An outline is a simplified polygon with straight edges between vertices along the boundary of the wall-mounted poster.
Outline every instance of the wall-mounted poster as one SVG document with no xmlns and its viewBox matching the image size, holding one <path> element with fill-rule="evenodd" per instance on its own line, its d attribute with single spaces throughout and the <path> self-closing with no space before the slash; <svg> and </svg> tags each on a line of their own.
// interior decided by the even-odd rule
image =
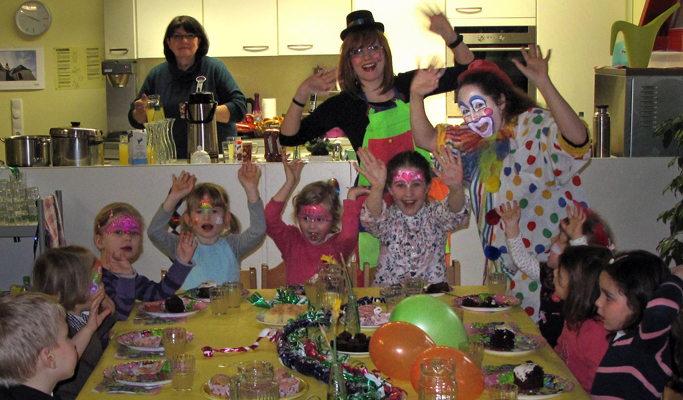
<svg viewBox="0 0 683 400">
<path fill-rule="evenodd" d="M 26 48 L 0 48 L 0 90 L 30 90 L 45 89 L 45 75 L 43 47 L 28 47 Z"/>
</svg>

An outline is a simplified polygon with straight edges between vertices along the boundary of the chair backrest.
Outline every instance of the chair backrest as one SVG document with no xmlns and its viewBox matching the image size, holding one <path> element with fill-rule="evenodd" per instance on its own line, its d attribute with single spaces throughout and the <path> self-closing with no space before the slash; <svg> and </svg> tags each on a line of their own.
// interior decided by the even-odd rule
<svg viewBox="0 0 683 400">
<path fill-rule="evenodd" d="M 450 286 L 461 286 L 461 277 L 460 264 L 458 260 L 453 260 L 450 265 L 447 265 L 446 272 L 446 280 Z"/>
<path fill-rule="evenodd" d="M 286 267 L 284 261 L 277 266 L 271 269 L 269 269 L 267 264 L 261 264 L 261 288 L 266 289 L 273 288 L 277 288 L 286 286 L 287 282 L 286 271 Z"/>
<path fill-rule="evenodd" d="M 240 280 L 244 288 L 249 289 L 257 289 L 257 285 L 256 268 L 254 267 L 250 267 L 249 270 L 240 270 Z"/>
<path fill-rule="evenodd" d="M 370 287 L 374 281 L 375 276 L 376 272 L 376 267 L 371 267 L 369 263 L 365 262 L 363 268 L 363 275 L 364 287 Z"/>
</svg>

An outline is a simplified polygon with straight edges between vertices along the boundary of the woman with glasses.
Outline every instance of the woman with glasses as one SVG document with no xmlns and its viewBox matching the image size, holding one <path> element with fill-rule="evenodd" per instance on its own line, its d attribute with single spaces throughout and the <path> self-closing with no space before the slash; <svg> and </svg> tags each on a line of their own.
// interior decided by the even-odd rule
<svg viewBox="0 0 683 400">
<path fill-rule="evenodd" d="M 328 99 L 306 118 L 301 119 L 304 106 L 312 93 L 325 94 L 336 87 L 337 71 L 323 71 L 308 78 L 300 85 L 287 112 L 281 128 L 280 143 L 286 146 L 301 145 L 314 138 L 322 136 L 333 128 L 340 128 L 356 151 L 361 147 L 369 148 L 373 155 L 386 163 L 396 154 L 409 150 L 418 150 L 430 161 L 429 152 L 422 150 L 437 139 L 413 136 L 411 132 L 409 106 L 410 86 L 415 70 L 394 76 L 391 51 L 384 33 L 384 24 L 375 21 L 371 11 L 359 10 L 351 13 L 346 17 L 347 27 L 341 33 L 342 45 L 338 71 L 341 93 Z M 430 20 L 430 30 L 442 37 L 455 56 L 456 66 L 445 69 L 439 80 L 439 87 L 429 95 L 447 92 L 456 88 L 458 75 L 467 69 L 467 65 L 474 60 L 474 56 L 462 41 L 462 36 L 456 33 L 443 14 L 430 10 L 426 12 Z M 360 261 L 376 265 L 380 246 L 366 233 L 361 233 Z M 358 185 L 370 185 L 365 176 L 359 176 Z M 373 243 L 364 250 L 366 240 L 362 236 L 368 236 L 367 240 Z"/>
<path fill-rule="evenodd" d="M 218 104 L 215 115 L 217 126 L 218 143 L 222 143 L 228 136 L 237 136 L 236 122 L 242 121 L 246 114 L 245 97 L 228 69 L 221 61 L 207 56 L 209 45 L 209 40 L 203 27 L 197 20 L 189 16 L 179 16 L 174 18 L 168 26 L 163 40 L 164 54 L 167 61 L 151 69 L 145 80 L 136 100 L 131 106 L 128 117 L 132 126 L 139 129 L 144 129 L 143 123 L 147 121 L 146 111 L 148 95 L 155 94 L 160 95 L 166 118 L 181 118 L 179 104 L 188 101 L 189 94 L 196 91 L 197 87 L 196 77 L 201 76 L 207 77 L 201 91 L 213 93 Z M 187 146 L 187 124 L 179 120 L 172 126 L 179 159 L 189 158 Z"/>
</svg>

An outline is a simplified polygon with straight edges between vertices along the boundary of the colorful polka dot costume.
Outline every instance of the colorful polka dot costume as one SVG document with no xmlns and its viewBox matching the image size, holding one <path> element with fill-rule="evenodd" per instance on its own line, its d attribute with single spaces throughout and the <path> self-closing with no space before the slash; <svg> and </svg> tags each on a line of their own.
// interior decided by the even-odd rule
<svg viewBox="0 0 683 400">
<path fill-rule="evenodd" d="M 587 199 L 578 173 L 590 159 L 590 143 L 578 148 L 571 145 L 559 134 L 556 124 L 549 111 L 535 108 L 519 115 L 507 128 L 479 142 L 476 150 L 470 149 L 463 156 L 465 179 L 469 184 L 473 215 L 477 223 L 486 261 L 485 275 L 488 270 L 505 271 L 511 278 L 510 287 L 511 293 L 522 300 L 522 308 L 537 322 L 540 303 L 540 283 L 529 278 L 515 267 L 507 250 L 503 224 L 496 210 L 502 203 L 517 200 L 522 210 L 519 226 L 525 247 L 542 261 L 546 261 L 551 244 L 551 238 L 558 234 L 560 220 L 567 216 L 565 206 L 574 200 L 587 207 Z M 472 136 L 467 126 L 439 126 L 439 145 L 444 144 L 462 148 L 463 138 Z"/>
</svg>

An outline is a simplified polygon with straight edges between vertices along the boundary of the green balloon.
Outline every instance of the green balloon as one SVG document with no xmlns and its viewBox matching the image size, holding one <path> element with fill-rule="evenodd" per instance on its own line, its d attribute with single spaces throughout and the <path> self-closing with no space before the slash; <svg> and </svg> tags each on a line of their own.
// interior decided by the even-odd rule
<svg viewBox="0 0 683 400">
<path fill-rule="evenodd" d="M 402 321 L 410 323 L 419 327 L 438 345 L 447 346 L 458 348 L 460 343 L 467 342 L 467 335 L 462 323 L 451 307 L 443 301 L 427 295 L 416 295 L 407 298 L 400 302 L 391 313 L 390 321 Z"/>
</svg>

